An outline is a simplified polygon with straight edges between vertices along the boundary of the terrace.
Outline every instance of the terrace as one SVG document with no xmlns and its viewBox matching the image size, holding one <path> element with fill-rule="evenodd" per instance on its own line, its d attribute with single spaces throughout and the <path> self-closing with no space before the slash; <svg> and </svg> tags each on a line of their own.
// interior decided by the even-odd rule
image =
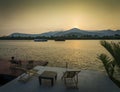
<svg viewBox="0 0 120 92">
<path fill-rule="evenodd" d="M 25 83 L 18 81 L 20 76 L 15 79 L 12 81 L 8 83 L 3 86 L 0 87 L 0 92 L 69 92 L 67 91 L 72 92 L 120 92 L 120 88 L 115 85 L 109 78 L 107 75 L 101 72 L 97 71 L 85 70 L 81 70 L 81 71 L 78 75 L 78 88 L 67 88 L 64 84 L 63 80 L 61 80 L 62 75 L 63 77 L 63 72 L 67 71 L 66 70 L 66 68 L 51 67 L 43 66 L 37 66 L 33 69 L 38 70 L 37 73 L 40 74 L 44 72 L 45 71 L 53 71 L 57 72 L 57 79 L 55 83 L 56 84 L 52 86 L 50 85 L 49 85 L 48 81 L 46 82 L 41 85 L 40 86 L 38 76 L 33 76 L 30 80 Z M 70 69 L 68 70 L 72 70 L 74 69 Z M 74 70 L 76 70 L 75 68 Z"/>
</svg>

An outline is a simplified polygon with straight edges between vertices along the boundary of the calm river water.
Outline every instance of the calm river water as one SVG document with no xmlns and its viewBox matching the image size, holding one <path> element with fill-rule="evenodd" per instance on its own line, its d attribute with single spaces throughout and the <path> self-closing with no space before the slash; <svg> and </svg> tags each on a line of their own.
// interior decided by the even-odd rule
<svg viewBox="0 0 120 92">
<path fill-rule="evenodd" d="M 48 66 L 52 66 L 65 67 L 66 62 L 68 62 L 68 67 L 71 68 L 75 68 L 88 69 L 104 71 L 103 65 L 101 61 L 97 59 L 97 55 L 102 54 L 100 53 L 105 53 L 109 55 L 109 54 L 100 44 L 100 40 L 66 40 L 65 42 L 59 41 L 50 40 L 47 42 L 35 42 L 31 40 L 0 40 L 0 59 L 10 59 L 11 56 L 15 56 L 17 60 L 38 60 L 47 61 L 49 62 Z M 114 41 L 117 42 L 119 41 Z"/>
</svg>

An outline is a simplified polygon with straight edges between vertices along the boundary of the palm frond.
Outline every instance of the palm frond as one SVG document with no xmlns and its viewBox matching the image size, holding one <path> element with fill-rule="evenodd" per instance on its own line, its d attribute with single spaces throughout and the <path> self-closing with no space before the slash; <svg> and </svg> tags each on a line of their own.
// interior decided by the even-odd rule
<svg viewBox="0 0 120 92">
<path fill-rule="evenodd" d="M 116 64 L 120 67 L 120 44 L 118 43 L 112 42 L 110 43 L 106 41 L 102 41 L 100 42 L 103 47 L 105 47 L 106 50 L 110 53 L 114 60 Z"/>
<path fill-rule="evenodd" d="M 112 46 L 109 42 L 105 41 L 102 41 L 100 42 L 103 47 L 114 57 L 114 52 Z"/>
<path fill-rule="evenodd" d="M 120 44 L 112 42 L 111 43 L 113 47 L 114 55 L 114 57 L 115 61 L 120 68 Z"/>
<path fill-rule="evenodd" d="M 105 54 L 100 54 L 97 58 L 101 60 L 103 63 L 106 70 L 108 74 L 108 75 L 112 77 L 114 72 L 114 65 L 112 60 Z"/>
</svg>

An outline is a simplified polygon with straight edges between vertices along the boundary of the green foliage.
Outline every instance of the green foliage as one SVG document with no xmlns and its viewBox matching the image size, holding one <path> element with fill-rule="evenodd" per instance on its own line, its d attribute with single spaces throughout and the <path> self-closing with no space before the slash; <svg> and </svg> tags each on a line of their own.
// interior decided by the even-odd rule
<svg viewBox="0 0 120 92">
<path fill-rule="evenodd" d="M 101 54 L 98 56 L 98 60 L 99 59 L 102 61 L 107 72 L 110 77 L 113 77 L 113 74 L 115 70 L 114 67 L 117 66 L 120 68 L 120 43 L 110 42 L 110 43 L 106 41 L 102 41 L 100 42 L 103 47 L 110 53 L 113 58 L 112 59 L 105 54 Z"/>
<path fill-rule="evenodd" d="M 106 70 L 108 74 L 108 75 L 112 77 L 114 72 L 114 62 L 112 62 L 112 61 L 107 55 L 103 54 L 102 54 L 98 56 L 98 60 L 99 58 L 103 63 Z"/>
<path fill-rule="evenodd" d="M 38 39 L 44 39 L 53 40 L 57 38 L 62 38 L 67 40 L 78 39 L 89 39 L 87 40 L 91 39 L 95 40 L 94 39 L 96 40 L 97 39 L 105 39 L 103 40 L 108 39 L 113 39 L 111 40 L 116 39 L 120 39 L 120 35 L 116 34 L 112 36 L 102 36 L 102 37 L 98 35 L 86 35 L 80 34 L 82 35 L 75 33 L 73 34 L 69 34 L 61 36 L 49 36 L 51 37 L 44 36 L 30 37 L 32 36 L 27 37 L 17 36 L 18 37 L 11 36 L 13 37 L 9 36 L 4 36 L 0 37 L 0 40 L 32 40 L 37 38 Z"/>
<path fill-rule="evenodd" d="M 118 43 L 112 42 L 110 43 L 106 41 L 101 41 L 101 45 L 110 53 L 114 60 L 113 60 L 120 68 L 120 44 Z"/>
</svg>

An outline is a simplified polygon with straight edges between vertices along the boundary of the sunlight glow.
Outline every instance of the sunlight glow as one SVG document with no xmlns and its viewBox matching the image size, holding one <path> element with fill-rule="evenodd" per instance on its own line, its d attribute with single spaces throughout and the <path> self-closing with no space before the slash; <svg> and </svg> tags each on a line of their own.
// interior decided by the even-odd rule
<svg viewBox="0 0 120 92">
<path fill-rule="evenodd" d="M 0 35 L 5 35 L 10 34 L 15 32 L 28 33 L 42 33 L 52 31 L 57 31 L 66 29 L 77 28 L 85 30 L 107 30 L 105 29 L 119 30 L 120 28 L 119 23 L 120 25 L 120 11 L 119 13 L 120 5 L 120 0 L 39 0 L 35 1 L 31 0 L 30 1 L 26 0 L 24 0 L 26 3 L 23 2 L 23 0 L 19 0 L 19 2 L 9 2 L 7 7 L 5 7 L 6 0 L 0 0 Z M 18 4 L 19 4 L 19 6 L 15 6 Z M 29 2 L 32 1 L 34 2 Z M 3 6 L 2 4 L 3 2 Z"/>
</svg>

